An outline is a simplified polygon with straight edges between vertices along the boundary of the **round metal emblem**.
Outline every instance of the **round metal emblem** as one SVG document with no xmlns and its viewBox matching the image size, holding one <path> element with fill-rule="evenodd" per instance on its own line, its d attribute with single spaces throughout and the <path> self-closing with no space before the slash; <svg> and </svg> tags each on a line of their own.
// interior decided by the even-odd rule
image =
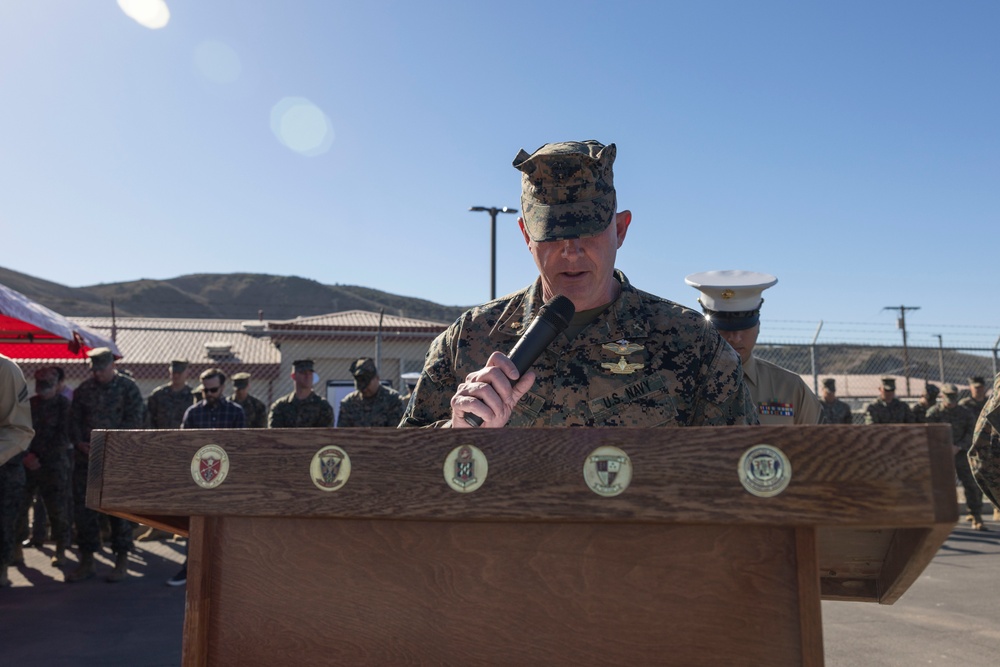
<svg viewBox="0 0 1000 667">
<path fill-rule="evenodd" d="M 609 497 L 618 495 L 625 491 L 630 483 L 632 475 L 632 467 L 630 459 L 624 451 L 616 447 L 610 446 L 603 446 L 596 449 L 587 456 L 584 463 L 584 479 L 592 491 L 601 496 Z"/>
<path fill-rule="evenodd" d="M 730 289 L 726 289 L 721 292 L 721 297 L 726 300 L 733 298 L 735 296 L 735 292 Z"/>
<path fill-rule="evenodd" d="M 790 482 L 792 474 L 791 466 L 787 456 L 779 449 L 769 444 L 759 444 L 750 448 L 741 456 L 738 467 L 738 472 L 741 483 L 748 492 L 759 497 L 773 497 L 785 490 Z"/>
<path fill-rule="evenodd" d="M 462 445 L 452 450 L 446 458 L 443 469 L 444 477 L 450 488 L 460 493 L 470 493 L 481 487 L 487 478 L 488 470 L 488 462 L 482 451 L 473 445 Z"/>
<path fill-rule="evenodd" d="M 346 484 L 351 472 L 351 465 L 349 456 L 342 448 L 335 446 L 327 446 L 316 452 L 312 459 L 310 466 L 310 476 L 316 487 L 323 491 L 330 492 L 338 490 Z"/>
<path fill-rule="evenodd" d="M 221 446 L 210 444 L 199 449 L 191 460 L 191 475 L 196 484 L 203 488 L 210 489 L 219 486 L 227 477 L 229 470 L 229 456 Z"/>
</svg>

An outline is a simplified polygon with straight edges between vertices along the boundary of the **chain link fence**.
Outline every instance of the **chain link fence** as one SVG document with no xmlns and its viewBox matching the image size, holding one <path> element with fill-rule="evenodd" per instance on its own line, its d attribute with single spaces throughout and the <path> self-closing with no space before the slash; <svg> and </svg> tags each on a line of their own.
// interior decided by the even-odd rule
<svg viewBox="0 0 1000 667">
<path fill-rule="evenodd" d="M 422 368 L 424 355 L 432 339 L 447 327 L 446 323 L 386 316 L 359 311 L 280 322 L 221 320 L 127 318 L 76 318 L 83 325 L 115 340 L 124 355 L 117 367 L 134 378 L 145 396 L 169 380 L 169 362 L 173 359 L 189 360 L 189 384 L 194 387 L 201 372 L 211 367 L 221 368 L 229 377 L 238 372 L 250 372 L 250 393 L 268 405 L 292 391 L 291 366 L 296 359 L 313 359 L 316 373 L 315 391 L 338 407 L 340 399 L 355 388 L 348 368 L 359 356 L 375 359 L 381 381 L 405 396 Z M 898 397 L 913 404 L 924 391 L 925 384 L 955 383 L 963 396 L 967 395 L 969 378 L 980 375 L 989 382 L 998 370 L 997 346 L 971 347 L 917 346 L 817 342 L 818 330 L 812 332 L 801 322 L 796 336 L 789 336 L 789 327 L 772 329 L 782 338 L 813 338 L 813 342 L 781 342 L 763 337 L 772 327 L 765 328 L 753 354 L 801 375 L 817 394 L 824 378 L 835 378 L 839 398 L 850 404 L 858 421 L 866 404 L 876 398 L 880 377 L 895 377 Z M 61 362 L 71 388 L 90 376 L 86 358 Z M 18 359 L 28 378 L 36 368 L 52 362 Z"/>
</svg>

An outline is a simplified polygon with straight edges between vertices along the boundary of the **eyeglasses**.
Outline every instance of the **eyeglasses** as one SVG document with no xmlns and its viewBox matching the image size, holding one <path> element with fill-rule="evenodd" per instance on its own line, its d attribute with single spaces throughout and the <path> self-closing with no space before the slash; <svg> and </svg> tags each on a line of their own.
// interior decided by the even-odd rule
<svg viewBox="0 0 1000 667">
<path fill-rule="evenodd" d="M 204 387 L 204 392 L 207 394 L 212 394 L 217 393 L 221 390 L 221 386 L 216 386 L 218 387 Z"/>
</svg>

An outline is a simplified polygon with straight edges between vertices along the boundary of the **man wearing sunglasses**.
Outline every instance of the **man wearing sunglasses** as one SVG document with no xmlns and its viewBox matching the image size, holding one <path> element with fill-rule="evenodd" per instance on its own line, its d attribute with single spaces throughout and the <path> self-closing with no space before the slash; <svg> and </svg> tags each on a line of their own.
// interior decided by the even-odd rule
<svg viewBox="0 0 1000 667">
<path fill-rule="evenodd" d="M 245 414 L 242 407 L 224 396 L 224 386 L 227 378 L 224 372 L 216 367 L 203 372 L 200 377 L 204 397 L 185 411 L 181 425 L 181 429 L 245 428 Z M 186 584 L 186 575 L 187 559 L 178 573 L 165 582 L 170 586 L 181 586 Z"/>
</svg>

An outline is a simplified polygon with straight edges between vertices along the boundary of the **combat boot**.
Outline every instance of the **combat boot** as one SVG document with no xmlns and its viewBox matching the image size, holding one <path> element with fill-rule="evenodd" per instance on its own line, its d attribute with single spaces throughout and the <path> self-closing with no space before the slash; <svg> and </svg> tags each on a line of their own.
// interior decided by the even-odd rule
<svg viewBox="0 0 1000 667">
<path fill-rule="evenodd" d="M 74 583 L 88 579 L 96 575 L 96 565 L 93 553 L 81 553 L 80 562 L 77 568 L 72 572 L 66 575 L 65 580 L 68 583 Z"/>
<path fill-rule="evenodd" d="M 114 568 L 111 573 L 107 576 L 107 581 L 111 583 L 116 583 L 125 579 L 127 575 L 128 561 L 128 550 L 124 550 L 116 554 L 116 560 Z"/>
<path fill-rule="evenodd" d="M 981 516 L 974 516 L 973 519 L 971 529 L 977 531 L 985 532 L 988 530 L 983 523 Z"/>
<path fill-rule="evenodd" d="M 1000 508 L 994 507 L 993 512 L 993 520 L 996 521 L 1000 521 Z"/>
<path fill-rule="evenodd" d="M 7 587 L 12 585 L 11 581 L 8 575 L 8 566 L 4 563 L 0 563 L 0 588 Z"/>
<path fill-rule="evenodd" d="M 51 560 L 51 565 L 54 567 L 61 567 L 66 565 L 68 561 L 67 560 L 64 547 L 57 546 L 54 554 Z"/>
</svg>

